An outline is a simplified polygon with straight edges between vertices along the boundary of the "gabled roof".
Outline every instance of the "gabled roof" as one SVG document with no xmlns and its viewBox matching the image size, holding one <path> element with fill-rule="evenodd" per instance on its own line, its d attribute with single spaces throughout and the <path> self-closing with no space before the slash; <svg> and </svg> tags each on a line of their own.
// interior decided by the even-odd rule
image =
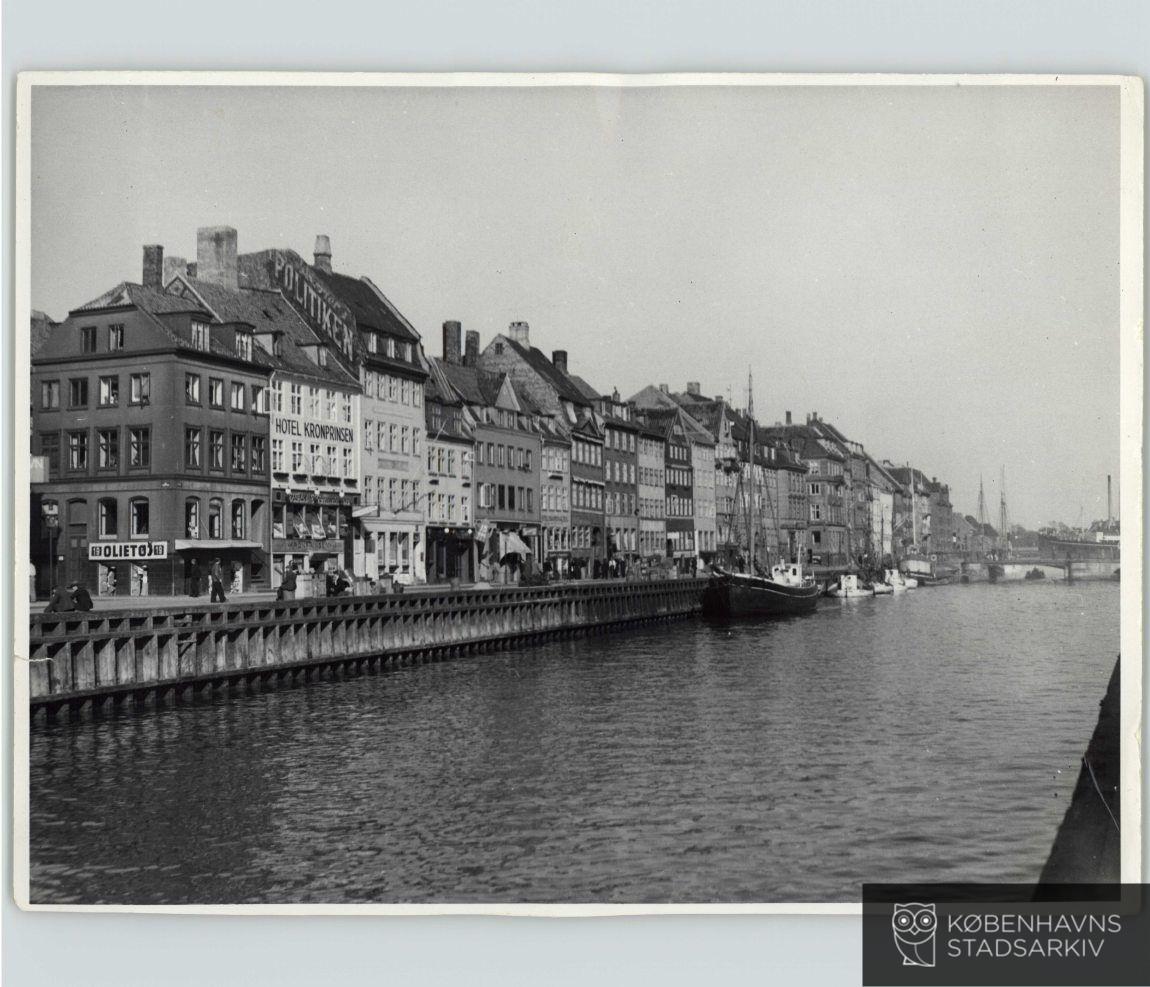
<svg viewBox="0 0 1150 987">
<path fill-rule="evenodd" d="M 430 358 L 429 363 L 437 367 L 440 374 L 462 402 L 481 407 L 495 407 L 505 375 L 486 371 L 476 367 L 448 363 L 438 358 Z"/>
<path fill-rule="evenodd" d="M 252 325 L 256 333 L 276 332 L 282 335 L 283 345 L 279 354 L 270 358 L 280 369 L 347 386 L 359 385 L 358 375 L 345 362 L 344 356 L 337 347 L 328 346 L 329 366 L 321 367 L 298 347 L 308 345 L 327 344 L 299 317 L 279 291 L 248 288 L 233 288 L 178 274 L 167 286 L 169 293 L 184 292 L 197 299 L 222 323 L 242 322 Z"/>
<path fill-rule="evenodd" d="M 601 396 L 598 392 L 587 383 L 584 379 L 577 375 L 571 374 L 566 374 L 568 379 L 582 396 L 584 400 L 589 402 L 598 400 Z"/>
<path fill-rule="evenodd" d="M 680 406 L 668 393 L 653 385 L 648 385 L 627 400 L 641 409 L 676 409 Z"/>
<path fill-rule="evenodd" d="M 492 342 L 498 341 L 509 347 L 556 392 L 560 398 L 582 406 L 586 405 L 599 396 L 592 391 L 590 397 L 576 384 L 574 378 L 564 374 L 536 347 L 525 346 L 500 333 Z"/>
<path fill-rule="evenodd" d="M 356 320 L 358 328 L 381 331 L 418 344 L 422 338 L 411 324 L 386 297 L 368 278 L 357 278 L 334 272 L 326 272 L 313 266 L 311 270 L 348 306 Z"/>
<path fill-rule="evenodd" d="M 72 310 L 73 313 L 90 312 L 128 306 L 135 306 L 154 315 L 165 313 L 189 313 L 206 312 L 203 305 L 191 299 L 183 298 L 130 282 L 122 282 L 115 287 L 96 298 Z"/>
</svg>

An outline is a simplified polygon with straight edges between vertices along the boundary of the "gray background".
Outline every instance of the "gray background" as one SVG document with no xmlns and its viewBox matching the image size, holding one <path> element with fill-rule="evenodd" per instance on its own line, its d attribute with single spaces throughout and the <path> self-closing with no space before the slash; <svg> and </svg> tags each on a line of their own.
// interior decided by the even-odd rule
<svg viewBox="0 0 1150 987">
<path fill-rule="evenodd" d="M 931 2 L 924 0 L 855 3 L 577 2 L 560 3 L 340 2 L 202 0 L 186 5 L 134 2 L 48 4 L 13 0 L 4 4 L 5 154 L 5 328 L 11 321 L 13 73 L 26 69 L 90 68 L 667 71 L 942 71 L 1148 74 L 1150 6 L 1140 2 Z M 7 984 L 42 982 L 69 984 L 343 983 L 392 982 L 437 984 L 582 983 L 859 983 L 861 939 L 857 917 L 681 917 L 575 920 L 472 918 L 245 918 L 22 914 L 4 894 L 3 973 Z M 4 502 L 11 505 L 11 330 L 3 336 Z M 0 568 L 5 634 L 11 627 L 10 571 Z M 10 815 L 10 764 L 4 759 L 4 816 Z M 3 884 L 10 888 L 11 847 L 5 839 Z M 12 544 L 11 515 L 4 513 L 4 535 Z M 10 711 L 5 697 L 6 740 L 11 738 Z"/>
</svg>

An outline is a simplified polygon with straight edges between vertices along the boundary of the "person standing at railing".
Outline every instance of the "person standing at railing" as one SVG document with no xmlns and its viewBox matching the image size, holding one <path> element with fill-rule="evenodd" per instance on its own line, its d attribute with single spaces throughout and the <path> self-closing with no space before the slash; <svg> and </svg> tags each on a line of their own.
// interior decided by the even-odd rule
<svg viewBox="0 0 1150 987">
<path fill-rule="evenodd" d="M 211 593 L 210 602 L 228 602 L 224 590 L 223 578 L 224 579 L 222 566 L 219 558 L 215 558 L 212 562 L 210 568 Z"/>
</svg>

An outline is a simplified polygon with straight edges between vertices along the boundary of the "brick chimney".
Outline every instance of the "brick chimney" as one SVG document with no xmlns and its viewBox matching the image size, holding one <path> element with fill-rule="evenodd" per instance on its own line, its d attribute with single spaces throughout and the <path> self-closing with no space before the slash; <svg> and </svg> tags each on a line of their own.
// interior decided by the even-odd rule
<svg viewBox="0 0 1150 987">
<path fill-rule="evenodd" d="M 785 411 L 785 422 L 788 426 L 792 425 L 792 414 L 790 410 Z"/>
<path fill-rule="evenodd" d="M 510 322 L 508 334 L 512 341 L 526 347 L 530 347 L 529 332 L 529 323 L 521 321 Z"/>
<path fill-rule="evenodd" d="M 237 232 L 234 228 L 225 226 L 199 228 L 197 232 L 197 274 L 200 280 L 234 289 L 238 288 Z"/>
<path fill-rule="evenodd" d="M 478 365 L 480 337 L 479 332 L 474 330 L 468 330 L 465 337 L 466 341 L 465 346 L 464 365 L 473 367 Z"/>
<path fill-rule="evenodd" d="M 555 350 L 552 354 L 552 365 L 564 375 L 568 374 L 568 354 L 566 350 Z"/>
<path fill-rule="evenodd" d="M 158 291 L 163 289 L 164 255 L 163 245 L 150 244 L 143 247 L 142 283 L 145 288 L 150 288 Z"/>
<path fill-rule="evenodd" d="M 314 267 L 325 273 L 332 273 L 331 257 L 332 257 L 330 238 L 328 235 L 320 234 L 316 238 L 313 256 Z"/>
<path fill-rule="evenodd" d="M 700 382 L 694 381 L 688 381 L 686 387 L 688 395 L 697 396 L 701 396 L 701 389 Z"/>
<path fill-rule="evenodd" d="M 163 273 L 162 278 L 165 285 L 178 275 L 184 275 L 188 274 L 188 265 L 186 259 L 182 257 L 170 256 L 165 256 L 163 260 Z"/>
<path fill-rule="evenodd" d="M 669 394 L 669 386 L 665 383 L 660 383 L 659 388 L 660 392 L 664 394 Z"/>
<path fill-rule="evenodd" d="M 446 363 L 457 365 L 461 363 L 461 325 L 459 321 L 450 320 L 444 322 L 442 326 L 443 340 L 443 358 Z"/>
</svg>

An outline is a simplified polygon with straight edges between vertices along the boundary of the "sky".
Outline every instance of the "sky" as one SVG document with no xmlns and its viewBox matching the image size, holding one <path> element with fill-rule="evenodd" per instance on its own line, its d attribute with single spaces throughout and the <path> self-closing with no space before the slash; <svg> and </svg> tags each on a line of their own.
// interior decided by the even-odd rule
<svg viewBox="0 0 1150 987">
<path fill-rule="evenodd" d="M 1106 474 L 1119 486 L 1118 90 L 1110 87 L 1060 86 L 553 88 L 230 88 L 216 87 L 40 87 L 32 103 L 32 306 L 58 318 L 123 280 L 139 281 L 143 243 L 194 260 L 196 228 L 224 224 L 237 228 L 241 252 L 282 246 L 310 258 L 316 234 L 330 235 L 335 269 L 372 278 L 422 334 L 428 355 L 441 355 L 441 323 L 456 318 L 487 341 L 514 320 L 528 321 L 534 346 L 569 351 L 569 367 L 601 391 L 629 396 L 651 382 L 682 391 L 689 379 L 743 407 L 748 369 L 754 371 L 756 416 L 767 423 L 815 411 L 880 459 L 911 463 L 950 486 L 955 509 L 974 515 L 982 476 L 992 522 L 997 518 L 1000 471 L 1005 468 L 1010 519 L 1031 526 L 1106 517 Z"/>
</svg>

